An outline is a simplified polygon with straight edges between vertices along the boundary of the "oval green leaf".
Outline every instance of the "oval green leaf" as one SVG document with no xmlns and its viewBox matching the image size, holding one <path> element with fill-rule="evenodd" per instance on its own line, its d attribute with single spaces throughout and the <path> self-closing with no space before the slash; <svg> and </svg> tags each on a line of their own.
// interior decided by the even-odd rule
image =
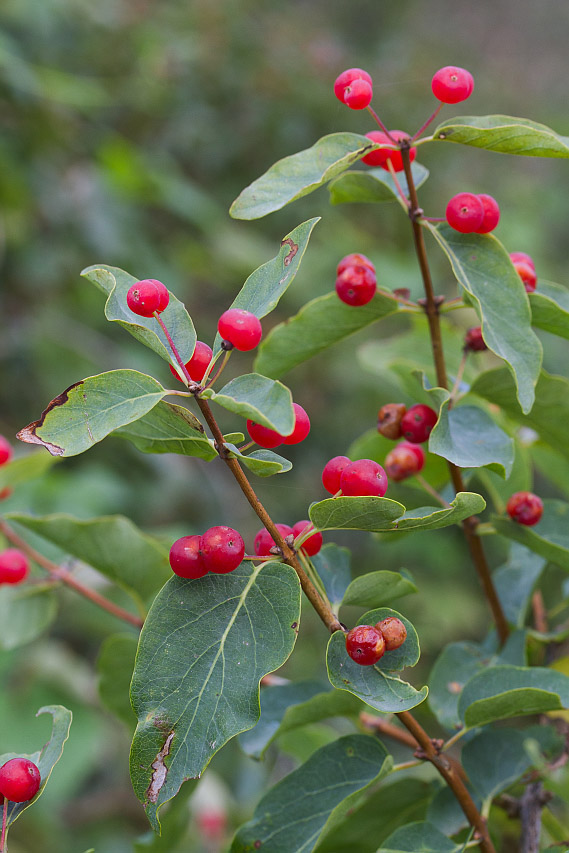
<svg viewBox="0 0 569 853">
<path fill-rule="evenodd" d="M 353 580 L 347 588 L 342 601 L 342 605 L 351 605 L 367 607 L 378 607 L 404 596 L 418 591 L 416 585 L 397 572 L 387 571 L 382 570 L 368 573 Z"/>
<path fill-rule="evenodd" d="M 35 639 L 53 623 L 57 613 L 57 600 L 51 585 L 45 584 L 28 584 L 16 585 L 3 584 L 0 588 L 0 648 L 4 650 L 14 649 Z"/>
<path fill-rule="evenodd" d="M 476 644 L 464 642 L 455 642 L 447 645 L 436 660 L 429 678 L 429 704 L 433 712 L 442 726 L 448 729 L 462 729 L 462 722 L 458 712 L 458 703 L 460 695 L 465 685 L 471 677 L 487 666 L 490 660 L 490 655 L 485 652 Z"/>
<path fill-rule="evenodd" d="M 292 394 L 286 386 L 279 382 L 256 373 L 242 375 L 232 380 L 218 392 L 208 389 L 202 393 L 203 397 L 214 401 L 226 409 L 234 413 L 275 430 L 285 436 L 290 435 L 294 427 L 294 410 L 292 404 Z"/>
<path fill-rule="evenodd" d="M 458 143 L 501 153 L 538 157 L 565 158 L 569 157 L 569 137 L 560 136 L 547 126 L 527 119 L 500 115 L 456 117 L 440 124 L 433 133 L 433 139 Z"/>
<path fill-rule="evenodd" d="M 350 564 L 351 554 L 348 548 L 339 546 L 335 543 L 328 543 L 322 547 L 320 551 L 311 558 L 312 563 L 325 587 L 326 593 L 331 604 L 339 605 L 351 580 L 351 569 Z"/>
<path fill-rule="evenodd" d="M 379 531 L 391 528 L 391 522 L 404 514 L 405 508 L 402 504 L 384 497 L 342 497 L 335 498 L 329 498 L 311 505 L 309 509 L 310 520 L 318 530 L 341 529 L 353 529 L 369 531 Z"/>
<path fill-rule="evenodd" d="M 536 291 L 528 295 L 532 314 L 532 324 L 536 327 L 569 340 L 569 290 L 557 284 L 540 280 Z"/>
<path fill-rule="evenodd" d="M 132 731 L 136 721 L 129 697 L 129 690 L 133 672 L 138 642 L 138 638 L 133 634 L 115 634 L 106 638 L 102 645 L 97 661 L 97 670 L 99 677 L 98 688 L 99 696 L 104 706 L 116 716 Z"/>
<path fill-rule="evenodd" d="M 400 196 L 390 172 L 381 168 L 364 171 L 348 171 L 332 181 L 329 186 L 331 204 L 358 202 L 369 203 L 381 203 L 397 200 Z M 429 172 L 426 168 L 417 162 L 412 162 L 412 171 L 415 185 L 418 189 L 428 178 Z M 403 193 L 408 197 L 408 189 L 405 174 L 401 171 L 398 176 L 398 180 Z"/>
<path fill-rule="evenodd" d="M 418 821 L 399 828 L 383 842 L 377 853 L 427 853 L 458 853 L 465 848 L 461 844 L 456 844 L 443 834 L 432 824 L 427 821 Z"/>
<path fill-rule="evenodd" d="M 547 561 L 530 550 L 514 542 L 511 548 L 508 561 L 493 572 L 493 582 L 508 622 L 518 628 L 523 628 L 530 600 L 535 586 L 545 567 Z"/>
<path fill-rule="evenodd" d="M 506 479 L 510 475 L 514 460 L 514 442 L 492 419 L 483 409 L 474 406 L 462 405 L 450 409 L 448 400 L 441 407 L 439 418 L 429 437 L 429 451 L 442 457 L 463 468 L 487 467 Z"/>
<path fill-rule="evenodd" d="M 57 461 L 57 457 L 39 451 L 28 453 L 24 456 L 14 459 L 0 467 L 0 491 L 7 487 L 10 488 L 37 478 L 43 476 L 52 465 Z"/>
<path fill-rule="evenodd" d="M 270 450 L 264 449 L 256 450 L 249 454 L 242 454 L 234 444 L 227 444 L 231 457 L 238 459 L 240 463 L 246 467 L 259 477 L 267 477 L 272 475 L 286 472 L 292 469 L 292 462 Z"/>
<path fill-rule="evenodd" d="M 142 452 L 159 454 L 172 453 L 200 458 L 209 461 L 217 458 L 218 454 L 207 437 L 199 420 L 185 407 L 161 401 L 144 416 L 114 431 L 112 435 L 129 440 Z"/>
<path fill-rule="evenodd" d="M 406 511 L 404 515 L 385 530 L 396 530 L 401 531 L 438 529 L 458 523 L 471 516 L 482 512 L 486 506 L 486 502 L 479 494 L 468 492 L 459 492 L 447 508 L 439 509 L 431 507 L 421 507 Z"/>
</svg>

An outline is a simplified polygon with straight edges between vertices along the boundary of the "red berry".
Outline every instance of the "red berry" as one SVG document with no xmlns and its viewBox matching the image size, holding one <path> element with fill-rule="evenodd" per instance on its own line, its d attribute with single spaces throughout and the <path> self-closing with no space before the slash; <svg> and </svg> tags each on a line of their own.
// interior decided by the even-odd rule
<svg viewBox="0 0 569 853">
<path fill-rule="evenodd" d="M 534 269 L 528 263 L 521 261 L 516 261 L 513 265 L 524 285 L 526 292 L 529 293 L 533 292 L 536 288 L 537 282 L 537 277 Z"/>
<path fill-rule="evenodd" d="M 238 351 L 248 351 L 254 349 L 258 344 L 262 336 L 262 329 L 260 321 L 254 314 L 245 310 L 236 308 L 232 308 L 224 312 L 219 319 L 218 324 L 218 331 L 222 338 L 232 344 Z"/>
<path fill-rule="evenodd" d="M 291 434 L 283 438 L 283 443 L 286 445 L 293 445 L 301 442 L 306 438 L 310 431 L 310 419 L 303 407 L 296 403 L 293 403 L 293 407 L 295 416 L 294 428 Z"/>
<path fill-rule="evenodd" d="M 398 648 L 405 642 L 407 635 L 407 631 L 403 622 L 396 617 L 387 617 L 376 624 L 375 628 L 382 633 L 385 641 L 385 647 L 387 651 L 392 651 Z"/>
<path fill-rule="evenodd" d="M 484 217 L 484 207 L 480 197 L 472 193 L 464 192 L 456 195 L 449 200 L 446 210 L 446 220 L 451 227 L 461 233 L 472 233 L 477 231 L 482 225 Z"/>
<path fill-rule="evenodd" d="M 368 165 L 373 166 L 384 166 L 389 156 L 393 153 L 393 149 L 385 148 L 380 148 L 375 150 L 374 150 L 362 157 L 361 160 Z M 384 145 L 393 145 L 393 144 L 385 132 L 373 130 L 367 133 L 366 137 L 372 141 Z"/>
<path fill-rule="evenodd" d="M 356 266 L 362 266 L 366 267 L 375 273 L 375 266 L 366 255 L 358 253 L 347 254 L 339 263 L 336 272 L 338 277 L 346 268 Z"/>
<path fill-rule="evenodd" d="M 213 356 L 212 349 L 206 344 L 200 341 L 196 341 L 194 352 L 190 360 L 185 365 L 191 379 L 195 382 L 200 382 L 205 374 Z M 183 381 L 172 365 L 170 365 L 170 369 L 173 375 L 181 381 Z"/>
<path fill-rule="evenodd" d="M 322 546 L 323 542 L 322 533 L 316 532 L 305 540 L 300 547 L 308 556 L 312 556 L 318 553 Z M 313 524 L 308 520 L 301 520 L 293 526 L 292 531 L 295 537 L 296 538 L 308 528 L 313 528 Z"/>
<path fill-rule="evenodd" d="M 0 435 L 0 466 L 5 464 L 9 462 L 13 456 L 13 452 L 12 448 L 10 444 L 4 436 Z"/>
<path fill-rule="evenodd" d="M 351 463 L 343 469 L 340 479 L 340 487 L 344 496 L 384 496 L 387 490 L 388 480 L 385 471 L 378 463 L 369 459 L 362 459 Z"/>
<path fill-rule="evenodd" d="M 512 252 L 509 256 L 513 264 L 521 261 L 528 264 L 531 268 L 535 270 L 535 264 L 532 258 L 529 254 L 522 252 Z"/>
<path fill-rule="evenodd" d="M 9 487 L 4 487 L 0 492 L 0 500 L 3 500 L 8 498 L 13 494 L 13 490 Z"/>
<path fill-rule="evenodd" d="M 471 351 L 482 351 L 487 349 L 487 346 L 482 336 L 482 330 L 480 326 L 476 327 L 473 327 L 467 330 L 465 337 L 464 348 Z"/>
<path fill-rule="evenodd" d="M 402 442 L 387 454 L 384 463 L 385 470 L 389 480 L 400 481 L 416 474 L 424 467 L 425 459 L 425 455 L 423 449 L 418 445 L 414 445 Z"/>
<path fill-rule="evenodd" d="M 367 625 L 358 625 L 349 631 L 346 637 L 346 650 L 351 659 L 361 665 L 374 665 L 384 654 L 386 649 L 385 642 L 382 634 L 376 627 Z"/>
<path fill-rule="evenodd" d="M 485 194 L 479 194 L 478 197 L 482 203 L 484 212 L 482 224 L 476 231 L 476 233 L 486 234 L 492 231 L 498 224 L 500 217 L 500 210 L 497 202 L 492 196 Z"/>
<path fill-rule="evenodd" d="M 346 304 L 353 306 L 358 306 L 367 304 L 374 297 L 377 285 L 375 272 L 371 270 L 368 266 L 360 265 L 353 265 L 345 268 L 336 279 L 335 286 L 338 297 Z"/>
<path fill-rule="evenodd" d="M 371 102 L 373 95 L 373 90 L 372 85 L 365 80 L 361 79 L 355 79 L 344 91 L 344 103 L 352 109 L 356 110 L 365 109 Z"/>
<path fill-rule="evenodd" d="M 506 506 L 506 510 L 508 514 L 514 521 L 527 526 L 533 526 L 539 522 L 543 513 L 543 502 L 538 496 L 530 492 L 516 492 L 509 499 Z"/>
<path fill-rule="evenodd" d="M 322 481 L 325 489 L 332 495 L 336 494 L 340 489 L 340 481 L 341 475 L 346 466 L 350 465 L 351 461 L 348 457 L 339 455 L 329 460 L 324 467 L 322 474 Z"/>
<path fill-rule="evenodd" d="M 204 576 L 209 572 L 202 559 L 200 548 L 201 548 L 201 536 L 197 535 L 189 535 L 181 538 L 175 541 L 171 547 L 169 554 L 169 561 L 173 572 L 179 576 L 185 578 L 196 579 Z"/>
<path fill-rule="evenodd" d="M 127 293 L 127 304 L 130 310 L 134 313 L 140 316 L 149 317 L 153 316 L 155 312 L 160 313 L 166 308 L 169 302 L 169 292 L 163 283 L 157 280 L 150 279 L 139 281 L 130 287 Z"/>
<path fill-rule="evenodd" d="M 257 556 L 271 556 L 271 548 L 275 547 L 275 542 L 269 532 L 263 527 L 257 534 L 254 541 L 254 551 Z M 288 525 L 279 523 L 275 525 L 283 538 L 284 539 L 293 533 L 293 529 Z"/>
<path fill-rule="evenodd" d="M 378 413 L 378 423 L 377 428 L 379 433 L 388 438 L 394 440 L 401 437 L 401 422 L 403 415 L 407 412 L 405 404 L 390 403 L 383 406 Z"/>
<path fill-rule="evenodd" d="M 0 767 L 0 793 L 9 801 L 17 803 L 27 802 L 37 794 L 41 785 L 41 778 L 39 768 L 31 761 L 24 758 L 13 758 Z"/>
<path fill-rule="evenodd" d="M 386 160 L 381 165 L 385 170 L 389 170 L 389 160 L 395 172 L 399 172 L 404 170 L 403 160 L 400 150 L 388 150 Z M 409 134 L 400 130 L 389 130 L 391 137 L 397 142 L 410 138 Z M 416 159 L 416 147 L 412 147 L 409 149 L 410 161 L 412 162 Z"/>
<path fill-rule="evenodd" d="M 369 73 L 359 68 L 352 68 L 344 71 L 336 78 L 334 85 L 334 92 L 336 96 L 342 103 L 346 103 L 345 98 L 345 92 L 352 82 L 359 79 L 366 81 L 372 87 L 372 79 Z"/>
<path fill-rule="evenodd" d="M 0 553 L 0 583 L 13 584 L 18 584 L 26 578 L 29 572 L 29 560 L 23 552 L 15 548 L 7 549 Z"/>
<path fill-rule="evenodd" d="M 431 408 L 423 404 L 416 404 L 407 410 L 406 414 L 402 418 L 401 425 L 403 436 L 410 442 L 414 444 L 419 444 L 427 440 L 438 418 L 437 413 Z"/>
<path fill-rule="evenodd" d="M 263 425 L 247 420 L 246 425 L 250 438 L 260 446 L 267 449 L 271 449 L 281 445 L 284 441 L 284 437 L 276 431 Z"/>
<path fill-rule="evenodd" d="M 244 542 L 240 534 L 235 530 L 226 526 L 216 526 L 207 530 L 201 538 L 201 544 L 200 548 L 202 560 L 208 571 L 224 574 L 232 571 L 240 565 L 245 552 Z"/>
<path fill-rule="evenodd" d="M 455 104 L 467 99 L 472 93 L 474 86 L 474 81 L 472 75 L 466 70 L 462 68 L 453 66 L 446 66 L 437 71 L 432 79 L 432 91 L 436 98 L 442 102 L 448 104 Z"/>
</svg>

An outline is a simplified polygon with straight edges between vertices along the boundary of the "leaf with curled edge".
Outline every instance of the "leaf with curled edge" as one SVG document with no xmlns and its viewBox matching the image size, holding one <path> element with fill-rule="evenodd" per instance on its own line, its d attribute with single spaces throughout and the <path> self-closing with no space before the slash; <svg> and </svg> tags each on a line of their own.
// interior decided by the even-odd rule
<svg viewBox="0 0 569 853">
<path fill-rule="evenodd" d="M 446 141 L 468 145 L 496 152 L 516 155 L 557 158 L 569 158 L 569 137 L 561 136 L 545 125 L 527 119 L 496 114 L 483 116 L 465 116 L 452 118 L 440 124 L 433 132 L 433 140 L 438 141 Z"/>
</svg>

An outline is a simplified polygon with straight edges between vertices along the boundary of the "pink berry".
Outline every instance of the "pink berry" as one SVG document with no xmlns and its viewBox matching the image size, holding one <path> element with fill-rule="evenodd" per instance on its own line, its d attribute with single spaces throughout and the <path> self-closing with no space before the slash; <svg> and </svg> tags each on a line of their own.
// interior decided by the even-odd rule
<svg viewBox="0 0 569 853">
<path fill-rule="evenodd" d="M 169 554 L 169 561 L 173 572 L 180 577 L 192 579 L 196 579 L 204 576 L 209 571 L 202 559 L 200 550 L 201 544 L 201 536 L 197 535 L 189 535 L 181 538 L 175 541 L 171 547 Z"/>
<path fill-rule="evenodd" d="M 254 541 L 254 551 L 257 556 L 271 556 L 271 549 L 275 546 L 275 542 L 269 532 L 263 527 L 257 534 Z M 284 539 L 293 533 L 293 529 L 288 525 L 279 523 L 275 525 L 283 538 Z"/>
<path fill-rule="evenodd" d="M 251 420 L 247 420 L 246 425 L 250 438 L 260 446 L 267 449 L 272 449 L 280 445 L 284 442 L 284 438 L 281 434 L 274 430 Z"/>
<path fill-rule="evenodd" d="M 222 338 L 230 343 L 239 351 L 248 351 L 254 349 L 260 341 L 262 336 L 262 329 L 260 320 L 252 313 L 242 309 L 232 308 L 224 312 L 219 319 L 218 324 L 218 331 Z"/>
<path fill-rule="evenodd" d="M 374 665 L 384 655 L 386 647 L 382 633 L 376 627 L 367 625 L 358 625 L 349 631 L 346 637 L 346 650 L 351 659 L 361 665 Z"/>
<path fill-rule="evenodd" d="M 403 622 L 396 617 L 387 617 L 376 624 L 376 629 L 380 631 L 384 637 L 386 650 L 392 651 L 398 648 L 405 642 L 407 635 L 407 631 Z"/>
<path fill-rule="evenodd" d="M 13 452 L 12 448 L 10 444 L 4 436 L 0 435 L 0 466 L 1 466 L 7 463 L 11 460 L 13 456 Z"/>
<path fill-rule="evenodd" d="M 423 450 L 420 446 L 402 442 L 387 454 L 384 463 L 385 470 L 389 479 L 397 482 L 407 478 L 416 474 L 424 467 L 425 459 L 425 455 Z"/>
<path fill-rule="evenodd" d="M 323 541 L 322 534 L 318 532 L 315 532 L 302 543 L 301 548 L 308 556 L 312 556 L 318 553 L 322 547 Z M 295 537 L 296 538 L 308 528 L 313 528 L 312 523 L 308 520 L 303 520 L 298 522 L 293 526 L 292 531 Z"/>
<path fill-rule="evenodd" d="M 512 252 L 509 256 L 513 264 L 514 264 L 520 261 L 528 264 L 531 268 L 535 270 L 535 264 L 531 256 L 524 252 Z"/>
<path fill-rule="evenodd" d="M 426 442 L 438 418 L 437 413 L 431 408 L 423 404 L 417 404 L 408 409 L 401 422 L 402 434 L 408 441 L 414 444 L 418 444 Z"/>
<path fill-rule="evenodd" d="M 487 349 L 487 346 L 482 336 L 482 332 L 481 325 L 477 327 L 473 327 L 467 330 L 465 337 L 464 348 L 471 351 L 482 351 Z"/>
<path fill-rule="evenodd" d="M 344 71 L 336 78 L 334 85 L 334 92 L 336 96 L 342 103 L 346 103 L 345 98 L 345 92 L 352 82 L 359 79 L 366 81 L 372 87 L 372 79 L 369 73 L 359 68 L 352 68 Z"/>
<path fill-rule="evenodd" d="M 340 487 L 344 496 L 384 496 L 387 490 L 388 480 L 385 471 L 378 463 L 369 459 L 362 459 L 351 463 L 342 470 L 340 481 Z"/>
<path fill-rule="evenodd" d="M 482 203 L 484 211 L 482 224 L 476 231 L 476 233 L 486 234 L 492 231 L 498 224 L 500 217 L 500 210 L 497 202 L 492 196 L 485 194 L 479 194 L 478 197 Z"/>
<path fill-rule="evenodd" d="M 377 285 L 375 273 L 366 266 L 362 265 L 353 265 L 345 268 L 337 278 L 335 283 L 335 287 L 337 294 L 341 301 L 351 306 L 359 306 L 367 304 L 374 297 Z"/>
<path fill-rule="evenodd" d="M 332 495 L 336 494 L 340 489 L 340 480 L 342 472 L 347 466 L 351 464 L 351 461 L 348 457 L 339 455 L 329 460 L 324 467 L 322 474 L 322 481 L 325 489 Z"/>
<path fill-rule="evenodd" d="M 295 419 L 293 430 L 291 434 L 283 438 L 283 443 L 286 445 L 292 445 L 302 442 L 308 435 L 310 431 L 310 419 L 303 407 L 296 403 L 293 404 Z"/>
<path fill-rule="evenodd" d="M 29 801 L 37 794 L 41 785 L 41 778 L 39 768 L 31 761 L 24 758 L 13 758 L 0 767 L 0 792 L 9 802 L 20 803 Z"/>
<path fill-rule="evenodd" d="M 226 526 L 216 526 L 207 530 L 201 538 L 201 544 L 200 548 L 202 560 L 208 571 L 223 574 L 231 572 L 239 566 L 243 558 L 245 551 L 244 541 L 238 531 Z"/>
<path fill-rule="evenodd" d="M 455 104 L 467 99 L 472 93 L 474 86 L 474 81 L 472 75 L 466 70 L 462 68 L 453 66 L 446 66 L 437 71 L 432 79 L 432 90 L 435 97 L 442 102 L 448 104 Z"/>
<path fill-rule="evenodd" d="M 387 156 L 384 163 L 380 164 L 385 170 L 389 170 L 389 161 L 396 173 L 404 170 L 403 160 L 400 150 L 387 150 Z M 410 138 L 409 134 L 400 130 L 389 130 L 391 136 L 397 143 Z M 409 150 L 410 161 L 413 162 L 416 157 L 416 147 L 411 147 Z"/>
<path fill-rule="evenodd" d="M 371 102 L 373 95 L 373 86 L 363 79 L 356 79 L 344 91 L 344 103 L 352 109 L 356 110 L 365 109 Z"/>
<path fill-rule="evenodd" d="M 212 349 L 206 344 L 197 340 L 195 347 L 194 352 L 191 358 L 185 365 L 191 379 L 195 382 L 200 382 L 205 374 L 213 356 Z M 172 365 L 169 366 L 172 373 L 179 381 L 183 381 Z"/>
<path fill-rule="evenodd" d="M 534 269 L 529 264 L 522 261 L 516 261 L 513 265 L 524 285 L 526 292 L 529 293 L 535 291 L 537 284 L 537 277 Z"/>
<path fill-rule="evenodd" d="M 160 313 L 166 308 L 169 302 L 169 292 L 163 283 L 157 280 L 150 279 L 139 281 L 130 287 L 127 293 L 127 304 L 130 310 L 137 315 L 145 317 L 149 317 L 153 316 L 155 312 Z"/>
<path fill-rule="evenodd" d="M 482 225 L 484 217 L 484 207 L 480 197 L 472 193 L 464 192 L 456 195 L 449 200 L 446 210 L 446 220 L 451 227 L 461 233 L 472 233 L 477 231 Z"/>
<path fill-rule="evenodd" d="M 506 506 L 506 510 L 509 516 L 515 521 L 523 525 L 532 526 L 539 522 L 543 513 L 543 502 L 535 493 L 521 491 L 513 494 L 509 499 Z"/>
<path fill-rule="evenodd" d="M 362 162 L 363 162 L 370 166 L 384 166 L 389 156 L 393 153 L 393 149 L 385 148 L 380 148 L 370 152 L 361 158 Z M 393 144 L 385 132 L 373 130 L 367 133 L 366 137 L 372 141 L 384 145 L 391 145 Z"/>
<path fill-rule="evenodd" d="M 19 584 L 28 576 L 30 566 L 28 558 L 23 552 L 14 548 L 4 550 L 0 554 L 0 583 L 13 584 Z"/>
<path fill-rule="evenodd" d="M 349 267 L 358 266 L 362 266 L 366 267 L 374 273 L 375 273 L 375 267 L 368 257 L 359 253 L 351 253 L 344 257 L 338 264 L 336 272 L 338 277 L 343 271 Z"/>
</svg>

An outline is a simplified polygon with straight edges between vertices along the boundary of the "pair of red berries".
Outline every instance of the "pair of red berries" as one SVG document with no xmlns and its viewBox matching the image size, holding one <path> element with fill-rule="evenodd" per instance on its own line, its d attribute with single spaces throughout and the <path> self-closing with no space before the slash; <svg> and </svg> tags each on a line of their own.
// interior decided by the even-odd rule
<svg viewBox="0 0 569 853">
<path fill-rule="evenodd" d="M 12 758 L 0 767 L 0 795 L 9 801 L 16 803 L 27 802 L 35 797 L 41 785 L 41 777 L 39 769 L 32 761 L 22 758 Z"/>
<path fill-rule="evenodd" d="M 400 172 L 404 170 L 404 166 L 401 151 L 391 148 L 381 148 L 373 151 L 361 158 L 364 163 L 371 166 L 378 166 L 389 171 L 389 163 L 395 172 Z M 404 140 L 410 139 L 409 133 L 399 130 L 390 130 L 388 135 L 381 131 L 371 131 L 365 135 L 372 141 L 387 146 L 393 146 L 394 142 L 399 143 Z M 414 161 L 416 157 L 416 147 L 410 147 L 409 152 L 410 162 Z"/>
<path fill-rule="evenodd" d="M 407 409 L 404 404 L 389 403 L 383 406 L 378 413 L 378 423 L 377 428 L 380 433 L 386 437 L 394 440 L 402 437 L 412 444 L 420 444 L 428 440 L 430 434 L 438 419 L 437 413 L 427 405 L 421 404 L 416 404 Z"/>
<path fill-rule="evenodd" d="M 376 496 L 383 497 L 387 491 L 388 479 L 384 468 L 373 460 L 367 459 L 352 461 L 347 456 L 335 456 L 327 462 L 322 473 L 322 480 L 324 487 L 330 494 L 336 495 L 340 490 L 344 496 Z"/>
<path fill-rule="evenodd" d="M 500 217 L 500 210 L 497 202 L 492 196 L 485 194 L 475 194 L 467 192 L 462 192 L 452 197 L 449 201 L 446 208 L 446 219 L 449 226 L 461 233 L 472 233 L 485 234 L 491 232 L 498 224 Z"/>
<path fill-rule="evenodd" d="M 268 449 L 272 449 L 282 444 L 291 445 L 302 442 L 308 435 L 310 431 L 310 420 L 308 415 L 304 408 L 297 403 L 293 403 L 294 415 L 294 425 L 292 433 L 287 436 L 285 436 L 270 428 L 247 419 L 247 428 L 250 438 L 261 447 Z"/>
<path fill-rule="evenodd" d="M 7 549 L 0 553 L 0 584 L 18 584 L 25 580 L 29 573 L 30 566 L 29 561 L 25 554 L 17 548 Z"/>
<path fill-rule="evenodd" d="M 275 525 L 282 537 L 290 544 L 302 534 L 306 532 L 308 528 L 313 529 L 312 523 L 308 520 L 300 520 L 292 527 L 286 524 L 279 523 Z M 267 557 L 272 556 L 271 551 L 276 545 L 275 541 L 266 529 L 262 528 L 255 537 L 254 544 L 254 550 L 256 555 L 260 557 Z M 322 533 L 315 532 L 305 540 L 300 547 L 309 556 L 313 556 L 319 552 L 323 544 Z"/>
<path fill-rule="evenodd" d="M 537 279 L 534 261 L 529 254 L 522 252 L 514 252 L 510 254 L 510 259 L 515 269 L 522 281 L 527 293 L 535 291 L 537 284 Z"/>
<path fill-rule="evenodd" d="M 244 541 L 238 531 L 226 526 L 216 526 L 209 529 L 202 535 L 194 535 L 182 537 L 173 543 L 169 553 L 169 561 L 173 572 L 182 578 L 195 579 L 200 578 L 211 572 L 218 574 L 226 574 L 237 568 L 242 561 L 245 551 Z"/>
<path fill-rule="evenodd" d="M 335 288 L 337 294 L 341 301 L 351 306 L 359 306 L 364 305 L 371 301 L 376 293 L 377 285 L 376 272 L 373 263 L 363 254 L 353 253 L 344 257 L 337 266 Z"/>
<path fill-rule="evenodd" d="M 346 636 L 346 650 L 351 659 L 357 663 L 366 666 L 375 664 L 383 656 L 386 651 L 392 651 L 398 648 L 405 642 L 407 635 L 406 627 L 402 621 L 396 617 L 388 617 L 374 626 L 366 625 L 359 625 L 350 630 Z"/>
<path fill-rule="evenodd" d="M 515 521 L 526 526 L 533 526 L 539 522 L 543 513 L 543 502 L 535 493 L 521 491 L 513 494 L 509 499 L 506 506 L 506 510 L 509 516 Z"/>
</svg>

